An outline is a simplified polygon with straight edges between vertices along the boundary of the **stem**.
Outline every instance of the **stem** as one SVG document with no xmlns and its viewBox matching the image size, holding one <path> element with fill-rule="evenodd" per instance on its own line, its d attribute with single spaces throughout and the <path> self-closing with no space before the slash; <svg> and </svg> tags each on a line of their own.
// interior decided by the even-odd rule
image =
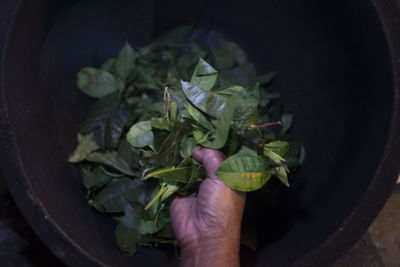
<svg viewBox="0 0 400 267">
<path fill-rule="evenodd" d="M 164 89 L 164 101 L 166 101 L 166 118 L 169 123 L 169 107 L 171 102 L 171 98 L 168 88 L 168 87 L 167 85 Z"/>
<path fill-rule="evenodd" d="M 165 205 L 166 204 L 162 203 L 161 204 L 159 207 L 157 212 L 156 213 L 154 221 L 154 225 L 157 227 L 158 227 L 158 223 L 159 215 L 162 209 L 163 209 Z"/>
<path fill-rule="evenodd" d="M 175 240 L 167 240 L 157 239 L 156 241 L 161 244 L 169 244 L 178 245 L 178 242 Z"/>
<path fill-rule="evenodd" d="M 145 206 L 144 210 L 148 210 L 160 197 L 164 194 L 168 187 L 167 185 L 163 185 L 155 197 Z"/>
<path fill-rule="evenodd" d="M 143 171 L 141 179 L 144 180 L 146 180 L 145 177 L 149 171 L 153 169 L 154 168 L 148 168 Z"/>
<path fill-rule="evenodd" d="M 153 150 L 153 152 L 157 153 L 157 152 L 153 145 L 151 144 L 147 145 Z"/>
<path fill-rule="evenodd" d="M 269 122 L 264 124 L 252 126 L 253 127 L 249 127 L 249 130 L 257 129 L 260 128 L 267 127 L 275 125 L 280 125 L 282 124 L 281 121 L 278 121 L 274 122 Z"/>
</svg>

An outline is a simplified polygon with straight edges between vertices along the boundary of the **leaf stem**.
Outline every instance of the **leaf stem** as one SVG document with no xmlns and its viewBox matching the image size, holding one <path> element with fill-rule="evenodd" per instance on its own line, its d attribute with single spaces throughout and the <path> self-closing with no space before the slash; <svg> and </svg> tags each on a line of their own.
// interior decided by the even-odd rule
<svg viewBox="0 0 400 267">
<path fill-rule="evenodd" d="M 151 144 L 147 145 L 152 149 L 153 152 L 157 153 L 157 152 L 153 145 Z"/>
<path fill-rule="evenodd" d="M 158 223 L 159 215 L 162 209 L 164 208 L 165 204 L 163 203 L 162 202 L 158 209 L 157 213 L 156 213 L 154 221 L 154 225 L 157 227 L 159 227 Z"/>
<path fill-rule="evenodd" d="M 148 168 L 143 171 L 141 179 L 144 180 L 146 180 L 145 175 L 146 177 L 147 173 L 153 169 L 155 168 Z"/>
<path fill-rule="evenodd" d="M 178 245 L 178 242 L 175 240 L 167 240 L 157 239 L 156 241 L 161 244 L 167 244 Z"/>
<path fill-rule="evenodd" d="M 275 125 L 280 125 L 282 124 L 281 121 L 277 121 L 275 122 L 270 122 L 259 125 L 257 125 L 247 128 L 250 130 L 252 130 L 260 128 L 267 127 Z"/>
<path fill-rule="evenodd" d="M 167 85 L 164 89 L 164 101 L 166 101 L 166 119 L 169 123 L 169 107 L 171 102 L 171 98 L 168 88 L 168 87 Z"/>
<path fill-rule="evenodd" d="M 155 197 L 145 206 L 144 210 L 148 210 L 160 197 L 164 194 L 168 187 L 167 185 L 162 185 L 161 189 L 159 191 Z"/>
</svg>

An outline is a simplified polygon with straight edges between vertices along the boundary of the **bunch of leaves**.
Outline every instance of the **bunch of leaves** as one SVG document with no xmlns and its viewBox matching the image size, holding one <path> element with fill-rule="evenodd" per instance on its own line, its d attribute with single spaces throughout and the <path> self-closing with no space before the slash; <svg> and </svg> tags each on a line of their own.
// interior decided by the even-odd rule
<svg viewBox="0 0 400 267">
<path fill-rule="evenodd" d="M 277 73 L 268 73 L 258 77 L 253 64 L 249 62 L 245 53 L 238 45 L 222 38 L 214 32 L 197 30 L 185 25 L 164 34 L 147 46 L 136 50 L 127 42 L 117 56 L 108 60 L 99 68 L 85 67 L 77 75 L 77 87 L 87 95 L 97 99 L 91 107 L 78 133 L 78 145 L 69 158 L 70 162 L 79 164 L 82 172 L 84 185 L 88 191 L 88 203 L 97 210 L 113 217 L 118 223 L 115 231 L 117 242 L 123 253 L 130 255 L 135 254 L 137 245 L 150 246 L 177 245 L 170 225 L 169 206 L 174 195 L 195 196 L 199 185 L 207 177 L 201 165 L 191 157 L 195 145 L 222 150 L 227 157 L 216 173 L 228 187 L 241 191 L 254 191 L 265 185 L 273 176 L 289 187 L 288 173 L 296 169 L 304 157 L 304 150 L 299 143 L 289 142 L 285 133 L 290 129 L 293 116 L 283 112 L 280 94 L 267 92 L 265 87 Z"/>
</svg>

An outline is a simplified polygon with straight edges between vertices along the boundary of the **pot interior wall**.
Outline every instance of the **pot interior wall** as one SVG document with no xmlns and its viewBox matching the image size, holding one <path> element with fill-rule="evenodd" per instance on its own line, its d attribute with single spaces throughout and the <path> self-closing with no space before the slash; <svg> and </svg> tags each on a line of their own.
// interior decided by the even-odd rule
<svg viewBox="0 0 400 267">
<path fill-rule="evenodd" d="M 260 202 L 255 225 L 258 231 L 259 250 L 252 258 L 260 264 L 267 262 L 272 266 L 282 266 L 298 261 L 339 229 L 360 199 L 377 169 L 388 134 L 392 107 L 393 90 L 390 57 L 383 30 L 373 5 L 368 1 L 321 1 L 315 0 L 299 1 L 289 0 L 243 1 L 236 3 L 229 1 L 145 1 L 62 0 L 56 1 L 25 1 L 17 15 L 7 51 L 5 89 L 10 124 L 15 136 L 24 170 L 34 191 L 33 198 L 45 208 L 48 216 L 59 228 L 86 256 L 109 266 L 126 266 L 146 263 L 152 266 L 157 264 L 174 265 L 164 253 L 144 248 L 134 257 L 123 257 L 114 242 L 114 221 L 97 213 L 86 204 L 85 193 L 78 170 L 65 161 L 76 144 L 76 133 L 91 101 L 76 89 L 75 73 L 84 66 L 99 65 L 108 58 L 115 55 L 126 39 L 139 48 L 163 31 L 183 23 L 195 22 L 204 27 L 211 27 L 243 46 L 260 73 L 273 70 L 279 71 L 279 75 L 270 88 L 281 91 L 289 97 L 296 96 L 295 121 L 291 132 L 292 138 L 305 144 L 307 155 L 305 164 L 291 179 L 292 186 L 287 190 L 282 188 L 279 205 L 274 210 Z M 83 258 L 60 247 L 52 247 L 67 262 Z M 51 236 L 40 236 L 52 246 Z"/>
</svg>

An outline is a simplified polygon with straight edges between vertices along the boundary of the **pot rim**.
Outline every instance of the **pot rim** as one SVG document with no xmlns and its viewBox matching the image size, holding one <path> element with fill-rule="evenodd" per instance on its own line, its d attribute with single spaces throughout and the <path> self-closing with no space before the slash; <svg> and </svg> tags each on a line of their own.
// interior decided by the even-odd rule
<svg viewBox="0 0 400 267">
<path fill-rule="evenodd" d="M 370 0 L 375 7 L 386 37 L 386 39 L 391 57 L 394 95 L 393 102 L 393 109 L 389 133 L 382 157 L 374 176 L 367 188 L 363 196 L 350 214 L 345 220 L 340 228 L 336 230 L 333 234 L 318 247 L 311 251 L 296 262 L 294 266 L 328 266 L 333 264 L 351 248 L 368 229 L 390 196 L 393 190 L 400 173 L 400 137 L 400 41 L 400 2 L 393 0 Z M 391 177 L 394 179 L 381 179 L 381 177 Z"/>
<path fill-rule="evenodd" d="M 376 9 L 385 33 L 391 56 L 394 93 L 392 117 L 389 134 L 381 160 L 372 180 L 358 204 L 346 219 L 342 226 L 318 247 L 311 251 L 296 262 L 295 266 L 321 266 L 332 264 L 352 246 L 368 228 L 387 200 L 393 189 L 400 170 L 400 165 L 398 161 L 400 157 L 400 101 L 400 59 L 400 43 L 400 4 L 395 0 L 368 0 L 373 3 Z M 57 257 L 69 266 L 83 265 L 88 266 L 106 266 L 87 253 L 70 238 L 49 215 L 45 207 L 39 201 L 26 175 L 15 140 L 15 136 L 9 126 L 8 113 L 4 91 L 4 82 L 5 56 L 10 35 L 13 29 L 14 21 L 24 0 L 18 0 L 12 1 L 0 0 L 0 118 L 0 168 L 9 189 L 18 207 L 25 218 L 36 223 L 29 224 L 42 241 Z M 393 177 L 393 179 L 381 179 L 381 177 Z M 25 194 L 28 197 L 17 197 Z"/>
</svg>

